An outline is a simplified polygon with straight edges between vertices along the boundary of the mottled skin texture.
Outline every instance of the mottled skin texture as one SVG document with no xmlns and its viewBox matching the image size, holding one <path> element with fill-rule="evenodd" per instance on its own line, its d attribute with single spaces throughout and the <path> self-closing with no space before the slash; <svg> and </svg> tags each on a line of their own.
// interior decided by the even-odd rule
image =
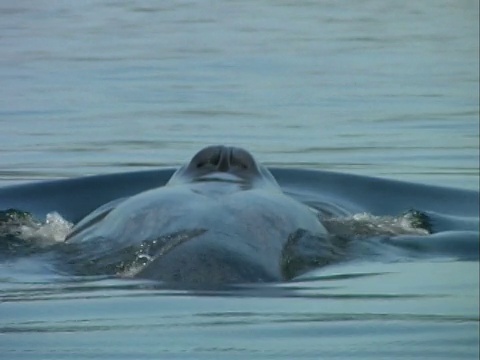
<svg viewBox="0 0 480 360">
<path fill-rule="evenodd" d="M 146 264 L 133 274 L 138 277 L 161 280 L 166 282 L 201 286 L 206 285 L 274 281 L 280 281 L 292 276 L 286 273 L 284 267 L 284 246 L 299 231 L 320 237 L 327 233 L 315 213 L 305 205 L 284 194 L 268 170 L 257 163 L 247 151 L 239 148 L 219 146 L 210 146 L 197 153 L 189 163 L 179 169 L 165 186 L 110 203 L 97 210 L 76 225 L 66 242 L 76 246 L 82 254 L 81 259 L 94 261 L 101 258 L 100 264 L 112 264 L 118 256 L 119 249 L 148 247 Z"/>
</svg>

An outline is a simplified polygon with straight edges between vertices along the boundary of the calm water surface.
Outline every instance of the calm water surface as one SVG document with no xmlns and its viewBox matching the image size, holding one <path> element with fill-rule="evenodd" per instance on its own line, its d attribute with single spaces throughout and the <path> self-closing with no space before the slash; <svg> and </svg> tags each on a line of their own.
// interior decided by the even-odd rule
<svg viewBox="0 0 480 360">
<path fill-rule="evenodd" d="M 479 101 L 479 69 L 478 2 L 473 0 L 403 3 L 393 1 L 303 2 L 299 4 L 290 1 L 222 2 L 175 1 L 160 5 L 153 1 L 87 1 L 68 3 L 39 0 L 0 4 L 1 49 L 0 74 L 2 85 L 0 95 L 0 177 L 3 182 L 121 171 L 181 163 L 204 144 L 225 143 L 245 146 L 267 164 L 320 168 L 478 189 Z"/>
<path fill-rule="evenodd" d="M 0 2 L 0 186 L 35 180 L 139 170 L 181 164 L 206 144 L 223 143 L 245 147 L 267 165 L 322 169 L 477 190 L 479 186 L 479 6 L 476 0 L 407 2 L 387 1 L 302 2 L 284 1 L 98 1 L 58 2 L 40 1 Z M 166 291 L 144 282 L 97 279 L 57 279 L 30 260 L 24 263 L 3 263 L 0 269 L 0 353 L 5 359 L 124 358 L 353 358 L 466 358 L 479 358 L 478 262 L 441 260 L 406 263 L 358 263 L 322 269 L 312 281 L 250 288 L 233 292 L 201 293 Z"/>
</svg>

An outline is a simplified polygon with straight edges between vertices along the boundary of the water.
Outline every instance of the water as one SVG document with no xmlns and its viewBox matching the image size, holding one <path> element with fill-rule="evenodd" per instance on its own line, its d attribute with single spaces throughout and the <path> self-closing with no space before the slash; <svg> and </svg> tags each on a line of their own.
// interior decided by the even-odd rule
<svg viewBox="0 0 480 360">
<path fill-rule="evenodd" d="M 442 205 L 439 213 L 463 216 L 464 204 L 448 191 L 429 192 L 432 185 L 479 190 L 479 10 L 477 1 L 396 2 L 392 1 L 307 2 L 297 3 L 287 1 L 225 2 L 174 1 L 168 4 L 143 1 L 88 1 L 65 3 L 39 0 L 0 4 L 0 185 L 99 174 L 146 170 L 183 163 L 205 144 L 222 143 L 244 146 L 269 166 L 327 170 L 429 184 L 426 188 L 403 186 L 385 192 L 384 204 L 365 208 L 376 215 L 397 215 L 408 208 L 407 199 L 417 199 L 423 210 Z M 319 358 L 479 358 L 478 262 L 433 257 L 416 261 L 360 261 L 321 269 L 311 281 L 256 287 L 228 293 L 197 293 L 166 290 L 144 282 L 108 279 L 59 279 L 45 268 L 45 259 L 10 260 L 1 264 L 0 353 L 7 358 L 159 358 Z M 55 209 L 68 218 L 69 203 L 79 205 L 86 198 L 66 190 L 56 197 L 50 188 L 42 198 L 40 190 L 24 202 L 47 212 Z M 339 176 L 330 188 L 336 201 L 342 198 L 361 205 L 386 183 L 371 181 L 361 186 L 364 198 L 352 197 L 358 182 Z M 295 189 L 297 196 L 308 199 L 319 190 Z M 463 221 L 441 218 L 438 223 L 460 225 Z M 64 207 L 45 210 L 48 203 Z"/>
<path fill-rule="evenodd" d="M 177 1 L 160 5 L 155 2 L 84 1 L 73 4 L 47 1 L 1 3 L 1 78 L 0 115 L 1 177 L 3 182 L 94 174 L 177 164 L 186 160 L 203 145 L 220 142 L 245 146 L 267 164 L 320 168 L 478 189 L 478 78 L 478 2 L 466 0 L 398 4 L 394 1 L 330 2 L 295 4 L 287 1 L 237 2 L 208 2 Z"/>
</svg>

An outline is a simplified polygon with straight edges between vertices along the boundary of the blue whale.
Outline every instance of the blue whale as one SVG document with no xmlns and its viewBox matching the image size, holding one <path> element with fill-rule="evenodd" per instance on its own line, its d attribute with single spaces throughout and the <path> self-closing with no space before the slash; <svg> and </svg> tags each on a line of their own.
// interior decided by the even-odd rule
<svg viewBox="0 0 480 360">
<path fill-rule="evenodd" d="M 118 199 L 100 207 L 77 224 L 65 242 L 76 250 L 75 263 L 88 264 L 89 271 L 96 267 L 109 268 L 132 276 L 191 285 L 207 285 L 276 281 L 283 280 L 298 274 L 291 270 L 295 257 L 292 253 L 295 245 L 308 239 L 315 242 L 333 254 L 335 249 L 315 210 L 285 194 L 269 171 L 257 162 L 250 153 L 240 148 L 221 146 L 210 146 L 197 153 L 190 162 L 176 171 L 165 185 L 139 193 L 130 197 Z M 130 253 L 131 257 L 127 261 L 120 254 Z"/>
<path fill-rule="evenodd" d="M 75 225 L 59 253 L 68 270 L 81 275 L 111 274 L 160 280 L 170 283 L 185 284 L 189 287 L 248 282 L 288 280 L 311 269 L 336 261 L 342 257 L 346 243 L 325 220 L 331 217 L 347 217 L 361 212 L 380 216 L 395 216 L 409 209 L 418 209 L 428 216 L 432 233 L 427 236 L 394 236 L 378 241 L 414 252 L 413 256 L 438 254 L 468 259 L 478 259 L 479 196 L 477 191 L 447 188 L 317 170 L 268 168 L 261 165 L 244 149 L 221 146 L 211 146 L 201 151 L 187 164 L 179 169 L 164 169 L 30 183 L 0 188 L 0 211 L 12 208 L 27 212 L 40 220 L 54 210 Z M 9 237 L 0 235 L 0 242 L 9 241 Z"/>
</svg>

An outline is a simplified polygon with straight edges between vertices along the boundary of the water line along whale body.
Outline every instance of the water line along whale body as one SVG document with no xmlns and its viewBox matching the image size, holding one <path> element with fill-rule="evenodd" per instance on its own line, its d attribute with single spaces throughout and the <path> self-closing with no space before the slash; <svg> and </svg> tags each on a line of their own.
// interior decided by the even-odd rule
<svg viewBox="0 0 480 360">
<path fill-rule="evenodd" d="M 331 263 L 372 260 L 377 261 L 409 261 L 434 257 L 478 261 L 479 248 L 478 191 L 449 188 L 312 169 L 264 168 L 247 151 L 234 147 L 212 146 L 199 151 L 190 162 L 179 169 L 162 169 L 74 178 L 14 185 L 0 188 L 0 258 L 10 265 L 13 258 L 32 257 L 17 264 L 21 268 L 31 260 L 35 265 L 41 257 L 47 267 L 66 274 L 135 277 L 159 280 L 176 287 L 201 289 L 239 283 L 284 281 Z M 315 277 L 316 272 L 306 275 Z"/>
<path fill-rule="evenodd" d="M 97 209 L 77 224 L 66 240 L 69 262 L 86 273 L 100 273 L 107 270 L 116 273 L 129 274 L 138 277 L 196 286 L 258 282 L 282 281 L 293 277 L 315 266 L 327 263 L 336 256 L 337 250 L 314 210 L 284 193 L 268 169 L 258 163 L 249 152 L 240 148 L 221 146 L 209 146 L 198 152 L 189 163 L 178 169 L 165 186 L 145 191 L 130 197 L 115 200 Z"/>
</svg>

